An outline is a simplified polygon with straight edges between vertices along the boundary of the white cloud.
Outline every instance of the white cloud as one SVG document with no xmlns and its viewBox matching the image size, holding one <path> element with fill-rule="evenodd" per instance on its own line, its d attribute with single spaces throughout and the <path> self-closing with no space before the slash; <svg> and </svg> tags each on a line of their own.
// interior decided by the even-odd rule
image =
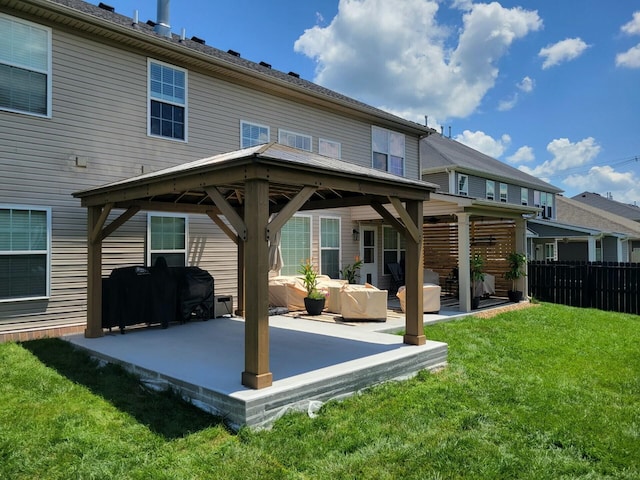
<svg viewBox="0 0 640 480">
<path fill-rule="evenodd" d="M 577 191 L 584 191 L 597 192 L 603 194 L 607 192 L 611 192 L 615 200 L 626 203 L 630 203 L 637 202 L 640 197 L 640 178 L 632 172 L 617 172 L 610 166 L 594 166 L 589 170 L 588 174 L 584 175 L 575 174 L 566 178 L 563 183 Z"/>
<path fill-rule="evenodd" d="M 514 108 L 518 101 L 519 97 L 517 93 L 515 93 L 511 98 L 500 101 L 498 106 L 498 110 L 501 111 L 506 111 L 510 110 Z"/>
<path fill-rule="evenodd" d="M 436 16 L 439 6 L 439 0 L 404 0 L 400 3 L 386 0 L 340 0 L 338 13 L 327 27 L 317 25 L 305 31 L 295 43 L 294 50 L 316 60 L 315 82 L 359 99 L 367 103 L 398 113 L 407 118 L 422 122 L 425 114 L 435 118 L 466 117 L 475 111 L 489 89 L 493 88 L 499 71 L 498 64 L 514 41 L 542 27 L 542 21 L 536 11 L 528 11 L 521 8 L 505 8 L 496 2 L 488 4 L 472 4 L 466 1 L 458 1 L 456 5 L 463 10 L 462 29 L 458 31 L 438 23 Z"/>
<path fill-rule="evenodd" d="M 524 163 L 531 162 L 535 159 L 532 148 L 528 146 L 523 146 L 518 149 L 512 156 L 507 157 L 507 161 L 514 164 Z"/>
<path fill-rule="evenodd" d="M 621 27 L 621 31 L 629 35 L 640 35 L 640 11 L 636 11 L 638 12 L 634 12 L 632 20 L 627 23 Z"/>
<path fill-rule="evenodd" d="M 545 58 L 545 59 L 541 68 L 546 69 L 564 62 L 572 60 L 580 56 L 589 46 L 589 45 L 579 38 L 574 38 L 572 39 L 566 39 L 541 49 L 538 55 Z"/>
<path fill-rule="evenodd" d="M 616 66 L 631 68 L 640 68 L 640 44 L 639 44 L 625 52 L 616 55 Z"/>
<path fill-rule="evenodd" d="M 533 91 L 535 85 L 535 81 L 526 75 L 522 80 L 517 86 L 520 90 L 526 93 L 529 93 Z"/>
<path fill-rule="evenodd" d="M 560 174 L 570 169 L 587 165 L 599 154 L 601 148 L 591 136 L 573 144 L 566 138 L 555 139 L 548 144 L 547 150 L 554 157 L 533 168 L 523 166 L 519 166 L 520 170 L 540 178 L 544 180 L 548 181 L 550 177 Z"/>
<path fill-rule="evenodd" d="M 509 146 L 511 142 L 511 136 L 504 134 L 497 140 L 481 131 L 472 132 L 466 129 L 462 134 L 456 136 L 455 138 L 457 141 L 494 158 L 499 158 Z"/>
</svg>

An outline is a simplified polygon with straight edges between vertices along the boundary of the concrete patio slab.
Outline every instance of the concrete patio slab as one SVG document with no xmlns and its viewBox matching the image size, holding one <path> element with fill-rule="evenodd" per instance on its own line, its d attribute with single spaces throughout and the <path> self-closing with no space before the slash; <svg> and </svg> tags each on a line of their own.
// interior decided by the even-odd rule
<svg viewBox="0 0 640 480">
<path fill-rule="evenodd" d="M 114 331 L 100 338 L 88 339 L 80 334 L 63 337 L 100 360 L 118 364 L 147 380 L 169 386 L 200 407 L 225 418 L 225 422 L 234 428 L 246 425 L 253 427 L 267 426 L 289 409 L 306 409 L 317 403 L 353 394 L 376 384 L 395 379 L 407 378 L 424 369 L 432 369 L 447 365 L 447 344 L 429 341 L 423 346 L 404 345 L 401 336 L 384 333 L 375 330 L 401 329 L 404 325 L 372 324 L 365 323 L 357 326 L 343 325 L 282 316 L 271 316 L 270 321 L 270 369 L 273 375 L 273 385 L 260 390 L 248 389 L 241 384 L 241 373 L 244 369 L 244 321 L 240 318 L 220 318 L 171 326 L 164 330 L 156 327 L 128 329 L 124 335 Z"/>
</svg>

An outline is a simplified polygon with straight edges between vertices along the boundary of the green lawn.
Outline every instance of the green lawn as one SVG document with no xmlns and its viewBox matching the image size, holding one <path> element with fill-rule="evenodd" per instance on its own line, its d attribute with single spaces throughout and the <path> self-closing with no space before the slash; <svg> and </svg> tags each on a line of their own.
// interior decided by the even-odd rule
<svg viewBox="0 0 640 480">
<path fill-rule="evenodd" d="M 230 433 L 221 420 L 203 413 L 170 394 L 150 393 L 133 377 L 112 366 L 101 367 L 60 340 L 0 344 L 0 479 L 132 478 L 293 479 L 411 479 L 480 478 L 485 479 L 640 478 L 640 317 L 544 304 L 537 307 L 502 314 L 490 319 L 471 318 L 425 328 L 428 338 L 449 343 L 449 367 L 437 373 L 422 373 L 412 380 L 387 384 L 346 400 L 326 404 L 314 420 L 302 414 L 287 414 L 270 431 Z"/>
</svg>

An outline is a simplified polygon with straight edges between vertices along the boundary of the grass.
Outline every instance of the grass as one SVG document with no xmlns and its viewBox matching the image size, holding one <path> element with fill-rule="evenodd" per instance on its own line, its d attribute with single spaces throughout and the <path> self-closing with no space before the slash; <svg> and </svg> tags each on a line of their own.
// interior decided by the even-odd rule
<svg viewBox="0 0 640 480">
<path fill-rule="evenodd" d="M 190 407 L 174 395 L 147 391 L 136 379 L 115 366 L 100 366 L 58 339 L 0 345 L 0 478 L 184 478 L 383 479 L 516 478 L 520 479 L 601 478 L 640 479 L 640 317 L 544 304 L 539 307 L 505 313 L 490 319 L 471 318 L 425 328 L 427 337 L 449 343 L 449 367 L 437 373 L 422 372 L 414 379 L 382 385 L 341 402 L 328 402 L 314 419 L 298 414 L 285 415 L 270 431 L 241 430 L 237 435 L 228 431 L 221 420 Z"/>
</svg>

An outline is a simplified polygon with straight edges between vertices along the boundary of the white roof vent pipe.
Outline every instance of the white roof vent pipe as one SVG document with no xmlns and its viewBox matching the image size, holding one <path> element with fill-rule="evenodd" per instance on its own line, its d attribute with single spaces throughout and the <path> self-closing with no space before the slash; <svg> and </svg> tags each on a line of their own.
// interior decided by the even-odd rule
<svg viewBox="0 0 640 480">
<path fill-rule="evenodd" d="M 154 29 L 157 34 L 167 37 L 171 37 L 171 30 L 169 18 L 169 0 L 158 0 L 157 5 L 157 21 Z"/>
</svg>

